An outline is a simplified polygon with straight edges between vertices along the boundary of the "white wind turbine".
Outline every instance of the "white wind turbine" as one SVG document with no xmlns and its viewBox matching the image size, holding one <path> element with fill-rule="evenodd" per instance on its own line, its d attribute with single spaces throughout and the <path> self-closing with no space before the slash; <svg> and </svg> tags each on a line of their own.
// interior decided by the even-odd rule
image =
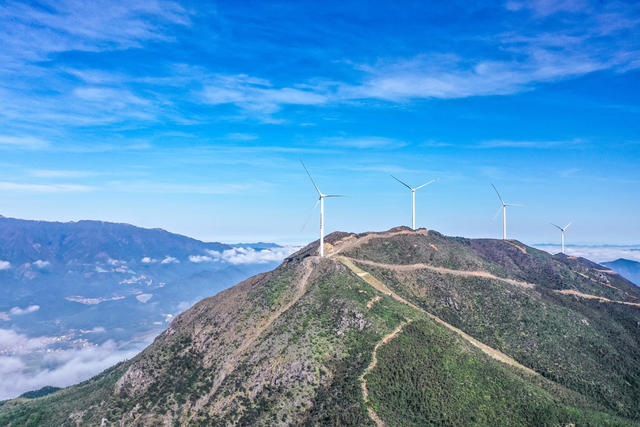
<svg viewBox="0 0 640 427">
<path fill-rule="evenodd" d="M 565 252 L 565 232 L 569 227 L 572 223 L 573 222 L 569 222 L 565 227 L 561 227 L 555 224 L 552 223 L 550 224 L 557 228 L 561 231 L 561 253 L 564 254 Z"/>
<path fill-rule="evenodd" d="M 302 161 L 301 162 L 319 196 L 319 198 L 314 207 L 320 202 L 320 248 L 319 252 L 321 257 L 324 257 L 324 198 L 329 197 L 345 197 L 342 195 L 331 195 L 323 194 L 315 183 L 308 170 Z"/>
<path fill-rule="evenodd" d="M 412 229 L 414 230 L 416 229 L 415 220 L 415 191 L 426 186 L 439 180 L 439 178 L 435 179 L 432 180 L 418 187 L 414 188 L 405 183 L 397 178 L 395 176 L 391 175 L 393 178 L 412 191 Z"/>
<path fill-rule="evenodd" d="M 503 240 L 507 240 L 506 221 L 506 207 L 509 206 L 520 207 L 523 205 L 515 204 L 511 204 L 505 203 L 497 189 L 493 184 L 491 184 L 498 196 L 500 200 L 502 206 L 501 207 L 496 213 L 496 215 L 494 215 L 494 219 L 500 211 L 501 208 L 503 212 Z"/>
</svg>

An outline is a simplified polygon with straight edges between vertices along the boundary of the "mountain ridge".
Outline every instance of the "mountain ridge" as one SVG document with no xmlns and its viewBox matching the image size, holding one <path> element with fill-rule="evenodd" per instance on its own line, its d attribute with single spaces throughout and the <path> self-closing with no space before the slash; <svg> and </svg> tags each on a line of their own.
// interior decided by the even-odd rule
<svg viewBox="0 0 640 427">
<path fill-rule="evenodd" d="M 9 401 L 0 406 L 0 421 L 11 423 L 38 414 L 38 419 L 62 423 L 97 422 L 151 425 L 157 423 L 294 424 L 373 424 L 378 419 L 389 425 L 490 423 L 494 424 L 587 423 L 629 425 L 640 418 L 636 405 L 640 372 L 638 360 L 640 309 L 561 293 L 564 289 L 610 300 L 633 302 L 640 298 L 638 288 L 603 266 L 575 258 L 553 256 L 515 241 L 447 237 L 437 232 L 400 227 L 382 233 L 332 233 L 326 237 L 327 258 L 317 257 L 318 242 L 313 242 L 285 259 L 277 269 L 258 275 L 198 303 L 172 321 L 168 329 L 137 356 L 88 381 L 31 402 Z M 367 398 L 362 393 L 366 381 Z"/>
</svg>

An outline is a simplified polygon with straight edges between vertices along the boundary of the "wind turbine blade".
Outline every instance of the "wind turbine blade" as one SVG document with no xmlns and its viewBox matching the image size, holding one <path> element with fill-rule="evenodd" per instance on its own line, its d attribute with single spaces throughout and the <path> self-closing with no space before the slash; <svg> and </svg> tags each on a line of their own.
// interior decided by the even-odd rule
<svg viewBox="0 0 640 427">
<path fill-rule="evenodd" d="M 569 227 L 572 223 L 573 222 L 569 222 L 564 228 L 563 231 L 569 228 Z"/>
<path fill-rule="evenodd" d="M 517 204 L 506 204 L 505 202 L 505 206 L 521 207 L 525 207 L 525 205 Z"/>
<path fill-rule="evenodd" d="M 322 196 L 322 194 L 317 186 L 314 181 L 308 170 L 305 165 L 302 161 L 300 161 L 310 179 L 313 185 L 317 191 L 320 196 Z"/>
<path fill-rule="evenodd" d="M 549 223 L 552 225 L 562 231 L 563 230 L 562 227 L 559 226 L 553 223 Z"/>
<path fill-rule="evenodd" d="M 495 220 L 502 210 L 503 209 L 502 205 L 494 215 L 493 218 L 494 222 Z"/>
<path fill-rule="evenodd" d="M 436 178 L 438 179 L 434 179 L 416 188 L 416 190 L 426 186 L 432 183 L 438 182 L 437 181 L 441 178 Z"/>
<path fill-rule="evenodd" d="M 349 196 L 343 195 L 326 195 L 323 197 L 347 197 Z"/>
<path fill-rule="evenodd" d="M 499 198 L 502 204 L 505 204 L 500 194 L 495 186 L 496 185 L 491 184 Z"/>
<path fill-rule="evenodd" d="M 309 213 L 302 227 L 301 226 L 300 232 L 302 232 L 306 227 L 314 211 L 318 205 L 320 201 L 320 199 L 317 199 L 313 207 Z"/>
<path fill-rule="evenodd" d="M 410 189 L 411 190 L 413 190 L 413 188 L 407 184 L 395 177 L 396 176 L 391 175 L 392 177 L 403 185 Z"/>
</svg>

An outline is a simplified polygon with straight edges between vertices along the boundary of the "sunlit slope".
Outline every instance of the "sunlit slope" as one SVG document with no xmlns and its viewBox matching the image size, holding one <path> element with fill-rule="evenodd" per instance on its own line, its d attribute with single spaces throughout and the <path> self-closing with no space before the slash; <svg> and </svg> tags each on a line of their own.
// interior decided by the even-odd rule
<svg viewBox="0 0 640 427">
<path fill-rule="evenodd" d="M 0 406 L 0 425 L 131 424 L 150 425 L 183 423 L 254 425 L 267 424 L 351 425 L 498 424 L 598 424 L 631 425 L 640 418 L 633 401 L 637 401 L 639 368 L 638 359 L 640 307 L 556 293 L 565 288 L 626 302 L 640 296 L 627 288 L 627 282 L 582 261 L 553 257 L 515 242 L 447 238 L 437 233 L 400 228 L 381 234 L 354 235 L 337 232 L 327 238 L 327 258 L 316 257 L 317 242 L 296 253 L 274 271 L 257 276 L 196 305 L 182 315 L 140 355 L 109 370 L 91 380 L 38 399 L 9 401 Z M 538 281 L 534 274 L 535 267 L 545 273 Z M 607 280 L 614 289 L 595 282 Z"/>
</svg>

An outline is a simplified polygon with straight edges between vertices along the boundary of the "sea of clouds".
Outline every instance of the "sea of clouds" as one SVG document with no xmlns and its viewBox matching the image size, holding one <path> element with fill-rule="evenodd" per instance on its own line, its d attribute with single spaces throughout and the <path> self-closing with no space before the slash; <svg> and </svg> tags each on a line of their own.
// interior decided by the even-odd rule
<svg viewBox="0 0 640 427">
<path fill-rule="evenodd" d="M 191 255 L 189 258 L 190 261 L 195 263 L 210 262 L 226 262 L 232 264 L 261 264 L 280 261 L 300 247 L 288 246 L 274 248 L 262 249 L 257 250 L 252 248 L 236 247 L 222 251 L 215 251 L 211 250 L 207 251 L 208 255 Z"/>
<path fill-rule="evenodd" d="M 133 343 L 118 343 L 111 340 L 99 345 L 84 343 L 74 348 L 59 348 L 59 341 L 57 337 L 29 337 L 9 329 L 0 329 L 0 388 L 0 400 L 13 398 L 27 391 L 35 390 L 47 385 L 62 387 L 77 383 L 87 379 L 109 367 L 117 363 L 132 357 L 151 342 L 152 337 L 147 337 L 139 342 Z M 93 328 L 94 333 L 102 333 L 105 329 L 99 328 Z"/>
<path fill-rule="evenodd" d="M 598 263 L 613 261 L 622 258 L 640 262 L 640 245 L 628 245 L 624 246 L 610 245 L 583 245 L 566 245 L 565 249 L 566 255 L 582 257 Z M 533 247 L 555 254 L 560 252 L 560 245 L 548 244 L 537 244 Z"/>
</svg>

